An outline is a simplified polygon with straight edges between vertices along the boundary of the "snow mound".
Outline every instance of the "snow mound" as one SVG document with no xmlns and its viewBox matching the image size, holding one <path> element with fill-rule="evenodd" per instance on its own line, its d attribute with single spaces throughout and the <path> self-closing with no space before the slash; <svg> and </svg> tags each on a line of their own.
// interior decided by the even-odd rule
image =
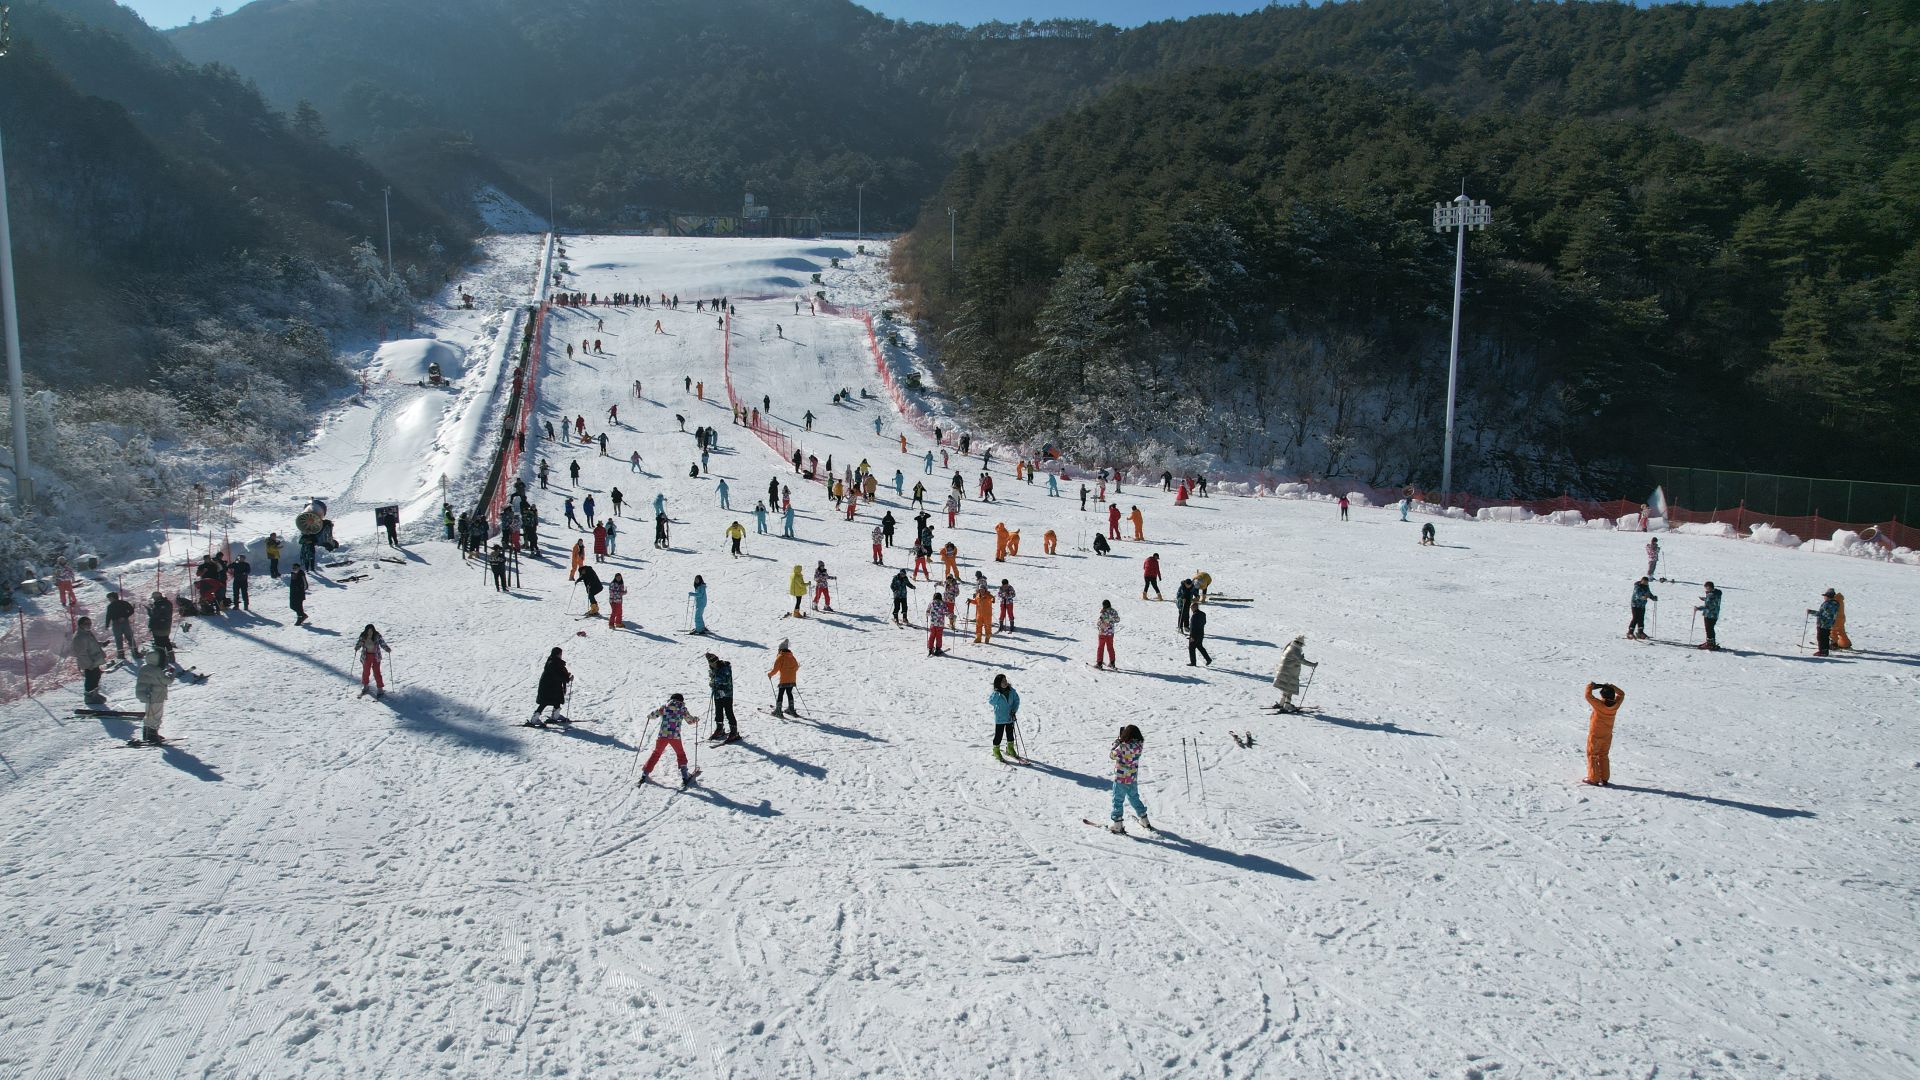
<svg viewBox="0 0 1920 1080">
<path fill-rule="evenodd" d="M 1706 536 L 1730 539 L 1737 539 L 1737 533 L 1734 527 L 1729 523 L 1721 522 L 1706 522 L 1702 523 L 1688 523 L 1679 525 L 1676 531 L 1684 534 Z"/>
<path fill-rule="evenodd" d="M 1774 546 L 1799 548 L 1802 542 L 1798 537 L 1765 523 L 1757 523 L 1751 526 L 1749 539 L 1757 542 Z"/>
<path fill-rule="evenodd" d="M 1368 495 L 1362 492 L 1354 491 L 1347 494 L 1350 506 L 1364 508 L 1371 507 L 1374 505 L 1371 501 Z"/>
<path fill-rule="evenodd" d="M 456 379 L 465 373 L 465 356 L 463 351 L 449 344 L 433 339 L 400 339 L 379 346 L 373 361 L 375 369 L 382 377 L 401 382 L 424 382 L 427 378 L 429 363 L 438 363 L 443 377 L 449 380 Z"/>
<path fill-rule="evenodd" d="M 1505 506 L 1503 507 L 1483 507 L 1475 514 L 1476 520 L 1494 522 L 1530 522 L 1535 516 L 1524 507 Z"/>
<path fill-rule="evenodd" d="M 1547 516 L 1546 520 L 1553 524 L 1579 527 L 1588 524 L 1579 510 L 1563 510 L 1554 512 Z"/>
<path fill-rule="evenodd" d="M 546 230 L 545 219 L 492 185 L 485 185 L 473 194 L 473 206 L 488 230 L 503 233 L 536 233 Z"/>
</svg>

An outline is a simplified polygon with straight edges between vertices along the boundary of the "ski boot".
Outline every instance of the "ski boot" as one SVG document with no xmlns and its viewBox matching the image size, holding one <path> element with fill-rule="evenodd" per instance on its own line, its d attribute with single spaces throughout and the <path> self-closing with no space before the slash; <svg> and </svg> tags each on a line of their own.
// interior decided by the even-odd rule
<svg viewBox="0 0 1920 1080">
<path fill-rule="evenodd" d="M 1108 831 L 1115 834 L 1125 835 L 1126 831 L 1122 819 L 1113 819 L 1108 827 Z"/>
<path fill-rule="evenodd" d="M 994 744 L 992 748 L 992 754 L 996 761 L 1005 762 L 1003 755 L 1002 748 L 1000 744 Z"/>
<path fill-rule="evenodd" d="M 165 745 L 166 741 L 157 731 L 150 729 L 143 729 L 141 741 L 146 745 L 159 746 Z"/>
<path fill-rule="evenodd" d="M 1135 819 L 1139 826 L 1143 829 L 1149 832 L 1154 832 L 1156 831 L 1145 814 L 1136 814 Z"/>
</svg>

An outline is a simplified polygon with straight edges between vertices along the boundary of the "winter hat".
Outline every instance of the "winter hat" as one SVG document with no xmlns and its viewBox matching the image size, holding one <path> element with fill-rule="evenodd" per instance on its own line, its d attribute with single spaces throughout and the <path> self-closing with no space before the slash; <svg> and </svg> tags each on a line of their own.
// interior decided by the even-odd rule
<svg viewBox="0 0 1920 1080">
<path fill-rule="evenodd" d="M 669 699 L 674 702 L 684 702 L 684 696 L 680 693 L 672 693 Z"/>
<path fill-rule="evenodd" d="M 1828 588 L 1822 595 L 1830 598 L 1835 596 L 1835 590 Z"/>
<path fill-rule="evenodd" d="M 786 638 L 782 638 L 778 646 L 778 651 L 789 651 L 789 640 Z"/>
</svg>

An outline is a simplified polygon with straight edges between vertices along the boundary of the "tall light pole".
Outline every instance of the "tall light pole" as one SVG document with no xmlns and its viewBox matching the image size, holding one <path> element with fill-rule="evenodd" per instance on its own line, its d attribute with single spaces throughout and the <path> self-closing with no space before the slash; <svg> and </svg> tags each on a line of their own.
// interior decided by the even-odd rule
<svg viewBox="0 0 1920 1080">
<path fill-rule="evenodd" d="M 950 221 L 950 265 L 957 265 L 957 211 L 953 208 L 949 207 L 947 211 Z"/>
<path fill-rule="evenodd" d="M 857 239 L 864 241 L 863 213 L 863 203 L 864 183 L 857 184 Z"/>
<path fill-rule="evenodd" d="M 391 187 L 383 187 L 383 204 L 386 233 L 386 258 L 388 275 L 390 279 L 393 275 L 392 242 L 391 226 L 390 197 Z"/>
<path fill-rule="evenodd" d="M 1452 316 L 1451 341 L 1443 458 L 1442 507 L 1447 504 L 1451 491 L 1451 471 L 1454 434 L 1465 236 L 1468 229 L 1482 229 L 1492 222 L 1491 207 L 1484 201 L 1473 201 L 1463 192 L 1450 203 L 1434 203 L 1433 227 L 1437 233 L 1451 228 L 1457 231 L 1455 277 Z"/>
<path fill-rule="evenodd" d="M 0 322 L 4 323 L 5 346 L 12 411 L 12 443 L 16 484 L 17 506 L 23 514 L 30 509 L 33 493 L 28 445 L 18 318 L 6 191 L 3 151 L 0 151 Z M 5 56 L 10 49 L 10 29 L 7 6 L 0 5 L 0 56 Z"/>
<path fill-rule="evenodd" d="M 549 233 L 556 231 L 555 221 L 554 198 L 554 186 L 552 178 L 549 176 Z"/>
</svg>

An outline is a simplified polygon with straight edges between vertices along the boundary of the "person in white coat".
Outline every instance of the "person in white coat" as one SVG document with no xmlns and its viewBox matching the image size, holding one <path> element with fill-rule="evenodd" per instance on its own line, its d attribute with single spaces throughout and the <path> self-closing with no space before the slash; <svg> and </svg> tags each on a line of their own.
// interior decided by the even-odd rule
<svg viewBox="0 0 1920 1080">
<path fill-rule="evenodd" d="M 70 654 L 84 677 L 83 696 L 87 704 L 103 704 L 104 699 L 100 692 L 102 671 L 107 661 L 103 642 L 94 635 L 91 618 L 84 616 L 78 619 L 77 626 L 70 643 Z"/>
<path fill-rule="evenodd" d="M 1293 698 L 1300 694 L 1302 667 L 1317 667 L 1317 663 L 1306 659 L 1304 655 L 1305 634 L 1301 634 L 1294 637 L 1284 649 L 1280 664 L 1272 685 L 1281 691 L 1282 699 L 1273 708 L 1283 712 L 1300 711 L 1293 703 Z"/>
<path fill-rule="evenodd" d="M 158 745 L 165 743 L 160 731 L 171 675 L 172 656 L 170 650 L 156 642 L 139 672 L 135 684 L 135 697 L 144 704 L 142 740 L 147 744 Z"/>
</svg>

